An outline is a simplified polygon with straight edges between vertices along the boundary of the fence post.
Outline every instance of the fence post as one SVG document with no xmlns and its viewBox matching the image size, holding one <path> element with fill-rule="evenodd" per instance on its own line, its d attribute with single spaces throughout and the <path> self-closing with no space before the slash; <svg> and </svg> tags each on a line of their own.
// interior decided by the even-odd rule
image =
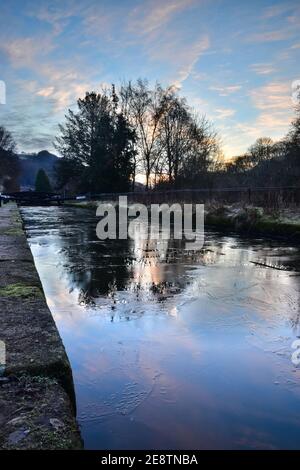
<svg viewBox="0 0 300 470">
<path fill-rule="evenodd" d="M 248 202 L 251 203 L 251 188 L 248 188 Z"/>
</svg>

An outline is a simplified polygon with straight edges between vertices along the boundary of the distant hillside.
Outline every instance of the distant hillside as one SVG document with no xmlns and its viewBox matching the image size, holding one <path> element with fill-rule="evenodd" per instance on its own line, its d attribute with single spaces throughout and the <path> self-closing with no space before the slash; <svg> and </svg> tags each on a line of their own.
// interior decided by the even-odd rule
<svg viewBox="0 0 300 470">
<path fill-rule="evenodd" d="M 51 183 L 54 183 L 54 166 L 58 158 L 56 155 L 52 154 L 46 150 L 43 150 L 36 154 L 28 154 L 22 153 L 18 155 L 20 162 L 21 169 L 20 182 L 20 186 L 22 190 L 29 189 L 34 189 L 36 176 L 39 169 L 44 169 L 50 179 Z"/>
</svg>

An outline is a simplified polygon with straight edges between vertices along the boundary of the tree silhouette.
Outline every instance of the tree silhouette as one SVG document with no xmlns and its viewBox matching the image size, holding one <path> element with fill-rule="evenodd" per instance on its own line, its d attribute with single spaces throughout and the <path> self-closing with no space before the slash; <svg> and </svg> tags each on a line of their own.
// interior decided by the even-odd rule
<svg viewBox="0 0 300 470">
<path fill-rule="evenodd" d="M 63 156 L 62 162 L 58 165 L 57 172 L 66 179 L 66 170 L 68 166 L 65 162 L 69 162 L 69 169 L 78 175 L 78 186 L 81 190 L 94 192 L 107 191 L 122 191 L 129 190 L 133 171 L 133 162 L 135 154 L 135 132 L 130 126 L 122 113 L 118 111 L 118 99 L 113 86 L 111 95 L 94 93 L 96 92 L 87 93 L 84 99 L 78 99 L 78 112 L 69 111 L 64 125 L 60 125 L 61 134 L 56 140 L 55 146 Z"/>
<path fill-rule="evenodd" d="M 40 169 L 37 174 L 35 184 L 35 191 L 40 192 L 52 192 L 52 188 L 48 177 L 44 169 Z"/>
<path fill-rule="evenodd" d="M 11 191 L 17 191 L 19 188 L 19 177 L 20 171 L 19 160 L 15 152 L 16 145 L 14 140 L 12 136 L 4 127 L 0 126 L 0 191 L 8 192 Z"/>
</svg>

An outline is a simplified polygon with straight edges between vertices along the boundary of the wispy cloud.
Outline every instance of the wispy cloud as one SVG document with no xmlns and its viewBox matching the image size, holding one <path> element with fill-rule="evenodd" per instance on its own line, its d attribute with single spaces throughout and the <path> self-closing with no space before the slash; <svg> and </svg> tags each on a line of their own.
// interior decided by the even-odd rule
<svg viewBox="0 0 300 470">
<path fill-rule="evenodd" d="M 249 93 L 251 97 L 256 108 L 260 110 L 288 110 L 291 106 L 291 83 L 272 82 L 268 84 L 250 91 Z"/>
<path fill-rule="evenodd" d="M 293 110 L 291 98 L 291 84 L 286 82 L 270 82 L 270 83 L 252 90 L 249 93 L 254 106 L 259 112 L 259 113 L 252 127 L 260 131 L 261 135 L 269 135 L 277 137 L 282 136 L 287 130 L 293 114 Z"/>
<path fill-rule="evenodd" d="M 267 19 L 271 19 L 278 16 L 291 12 L 295 7 L 295 3 L 286 1 L 288 2 L 270 6 L 264 9 L 263 13 L 262 18 Z"/>
<path fill-rule="evenodd" d="M 257 112 L 256 116 L 249 119 L 245 118 L 240 121 L 234 121 L 234 116 L 228 116 L 232 118 L 230 126 L 226 123 L 222 128 L 222 132 L 224 143 L 224 151 L 227 156 L 238 155 L 244 153 L 249 146 L 258 138 L 267 136 L 276 140 L 281 138 L 286 134 L 293 115 L 293 110 L 291 98 L 291 83 L 275 81 L 254 88 L 248 92 L 251 102 L 247 108 L 247 114 L 251 108 L 251 104 Z M 224 124 L 228 118 L 224 117 Z"/>
<path fill-rule="evenodd" d="M 216 91 L 219 95 L 224 97 L 232 94 L 240 90 L 241 90 L 242 86 L 240 85 L 230 85 L 226 86 L 210 86 L 209 89 L 213 91 Z"/>
<path fill-rule="evenodd" d="M 128 19 L 128 30 L 132 32 L 140 31 L 140 34 L 146 35 L 157 31 L 169 23 L 174 16 L 185 10 L 189 7 L 195 4 L 195 0 L 180 0 L 166 1 L 162 2 L 161 0 L 149 0 L 142 3 L 132 10 Z"/>
<path fill-rule="evenodd" d="M 28 37 L 22 37 L 6 40 L 0 41 L 0 48 L 8 57 L 13 67 L 18 68 L 22 67 L 33 68 L 40 56 L 45 55 L 54 50 L 56 46 L 52 41 L 52 38 L 46 36 L 42 38 Z"/>
<path fill-rule="evenodd" d="M 149 53 L 151 60 L 169 63 L 172 67 L 168 78 L 172 83 L 174 85 L 180 88 L 185 80 L 189 77 L 198 61 L 204 52 L 209 48 L 210 42 L 208 36 L 202 36 L 192 43 L 186 43 L 180 40 L 180 36 L 174 35 L 172 34 L 173 38 L 169 36 L 165 42 L 158 48 L 151 49 Z"/>
<path fill-rule="evenodd" d="M 283 30 L 266 31 L 254 33 L 245 38 L 246 42 L 254 43 L 269 42 L 276 42 L 285 40 L 289 39 L 293 36 L 293 32 L 292 32 L 288 29 L 281 29 Z"/>
<path fill-rule="evenodd" d="M 236 112 L 236 110 L 229 108 L 218 108 L 215 110 L 216 114 L 216 119 L 220 119 L 221 120 L 229 118 L 234 116 Z"/>
<path fill-rule="evenodd" d="M 84 10 L 84 6 L 79 2 L 72 0 L 64 0 L 64 3 L 58 0 L 54 0 L 50 2 L 37 2 L 34 4 L 30 4 L 30 5 L 27 11 L 27 14 L 43 22 L 47 23 L 52 27 L 53 33 L 57 35 L 61 33 L 66 27 L 68 23 L 71 18 L 76 16 L 80 16 Z"/>
<path fill-rule="evenodd" d="M 267 75 L 272 74 L 278 70 L 271 64 L 269 63 L 258 63 L 256 64 L 252 64 L 250 67 L 250 69 L 259 75 Z"/>
</svg>

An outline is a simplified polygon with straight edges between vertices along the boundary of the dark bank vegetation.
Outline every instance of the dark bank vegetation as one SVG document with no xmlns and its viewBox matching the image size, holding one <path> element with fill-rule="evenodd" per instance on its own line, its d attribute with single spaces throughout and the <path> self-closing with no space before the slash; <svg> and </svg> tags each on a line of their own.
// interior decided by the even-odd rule
<svg viewBox="0 0 300 470">
<path fill-rule="evenodd" d="M 204 116 L 197 114 L 177 92 L 173 87 L 163 88 L 160 84 L 150 87 L 147 81 L 139 79 L 135 83 L 129 82 L 122 85 L 117 93 L 115 87 L 101 95 L 94 93 L 87 93 L 85 99 L 78 101 L 78 113 L 68 112 L 65 124 L 61 126 L 61 133 L 56 142 L 57 149 L 63 156 L 56 171 L 61 187 L 72 186 L 93 192 L 117 192 L 135 189 L 136 174 L 145 175 L 145 189 L 222 188 L 288 186 L 297 186 L 300 174 L 300 106 L 296 107 L 296 116 L 291 125 L 288 135 L 279 142 L 274 142 L 268 137 L 260 137 L 244 155 L 238 156 L 226 162 L 223 157 L 218 135 L 212 123 Z"/>
<path fill-rule="evenodd" d="M 55 179 L 51 174 L 51 182 L 54 189 L 72 193 L 93 193 L 133 191 L 142 188 L 136 182 L 137 176 L 144 175 L 146 189 L 200 189 L 276 187 L 298 186 L 300 173 L 300 103 L 295 109 L 296 115 L 288 133 L 281 141 L 274 142 L 268 137 L 260 137 L 243 155 L 232 157 L 229 162 L 224 159 L 218 134 L 212 123 L 204 116 L 195 112 L 173 87 L 164 88 L 157 82 L 152 88 L 146 80 L 139 79 L 135 82 L 123 83 L 117 91 L 114 85 L 101 93 L 88 92 L 84 98 L 77 101 L 77 111 L 69 110 L 65 117 L 65 122 L 59 126 L 60 131 L 55 140 L 55 147 L 62 158 L 56 159 L 54 171 Z M 0 126 L 0 183 L 2 192 L 17 190 L 20 167 L 15 151 L 15 144 L 9 132 Z M 49 188 L 50 183 L 46 174 L 39 174 L 37 179 L 38 187 Z"/>
</svg>

